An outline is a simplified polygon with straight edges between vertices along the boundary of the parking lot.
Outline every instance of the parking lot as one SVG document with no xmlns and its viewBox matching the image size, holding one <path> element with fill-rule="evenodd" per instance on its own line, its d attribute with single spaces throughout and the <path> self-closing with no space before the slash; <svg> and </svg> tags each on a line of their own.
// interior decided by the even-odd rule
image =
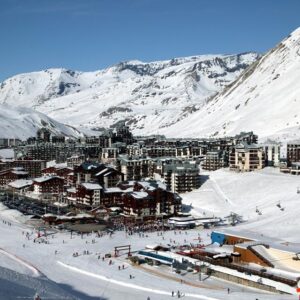
<svg viewBox="0 0 300 300">
<path fill-rule="evenodd" d="M 24 196 L 14 194 L 10 192 L 5 191 L 1 190 L 0 193 L 0 201 L 6 206 L 11 209 L 15 209 L 21 212 L 25 215 L 35 215 L 40 217 L 46 213 L 50 213 L 54 214 L 61 215 L 65 214 L 70 211 L 68 208 L 60 208 L 50 203 L 45 203 L 38 200 L 29 198 Z"/>
</svg>

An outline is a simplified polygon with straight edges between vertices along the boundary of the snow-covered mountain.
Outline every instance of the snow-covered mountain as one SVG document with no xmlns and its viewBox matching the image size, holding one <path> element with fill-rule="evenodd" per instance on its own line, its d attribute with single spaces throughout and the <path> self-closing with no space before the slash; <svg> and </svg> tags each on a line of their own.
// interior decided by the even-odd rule
<svg viewBox="0 0 300 300">
<path fill-rule="evenodd" d="M 92 128 L 97 129 L 110 126 L 121 120 L 126 120 L 136 134 L 164 134 L 168 136 L 187 137 L 219 136 L 230 135 L 243 131 L 253 130 L 262 138 L 284 139 L 289 140 L 300 137 L 300 27 L 261 58 L 257 53 L 246 53 L 235 55 L 215 55 L 197 56 L 147 63 L 136 61 L 124 62 L 103 70 L 92 72 L 78 72 L 62 69 L 51 69 L 43 71 L 18 75 L 4 81 L 0 86 L 0 103 L 6 103 L 17 107 L 22 106 L 31 107 L 46 114 L 60 122 L 81 128 Z"/>
<path fill-rule="evenodd" d="M 243 131 L 253 130 L 262 138 L 270 137 L 274 139 L 289 140 L 300 138 L 300 27 L 274 48 L 268 52 L 258 60 L 249 68 L 232 84 L 226 88 L 210 101 L 200 110 L 191 115 L 188 119 L 182 121 L 169 128 L 164 129 L 163 133 L 172 136 L 218 136 L 231 135 Z"/>
<path fill-rule="evenodd" d="M 79 131 L 72 127 L 60 123 L 47 116 L 32 109 L 23 107 L 12 107 L 5 104 L 0 104 L 0 138 L 18 138 L 23 140 L 31 136 L 35 136 L 38 129 L 44 127 L 48 128 L 53 134 L 77 137 L 82 135 Z"/>
<path fill-rule="evenodd" d="M 43 71 L 17 75 L 4 81 L 0 86 L 0 103 L 6 103 L 10 105 L 31 107 L 63 123 L 74 126 L 94 128 L 107 127 L 116 123 L 121 120 L 126 120 L 136 134 L 156 133 L 187 117 L 194 112 L 206 106 L 210 99 L 236 79 L 248 66 L 258 59 L 259 55 L 255 53 L 244 53 L 236 55 L 213 55 L 197 56 L 147 63 L 136 61 L 124 62 L 103 70 L 92 72 L 79 72 L 62 69 L 51 69 Z"/>
</svg>

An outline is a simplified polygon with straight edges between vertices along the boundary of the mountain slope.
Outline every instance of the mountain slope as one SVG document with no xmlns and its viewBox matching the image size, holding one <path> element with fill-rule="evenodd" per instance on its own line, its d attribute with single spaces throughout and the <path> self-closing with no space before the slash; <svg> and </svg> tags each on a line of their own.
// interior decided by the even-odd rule
<svg viewBox="0 0 300 300">
<path fill-rule="evenodd" d="M 23 140 L 31 136 L 35 136 L 38 129 L 42 127 L 47 127 L 53 134 L 77 137 L 82 135 L 79 131 L 69 126 L 60 123 L 48 117 L 47 116 L 32 109 L 23 107 L 12 107 L 5 104 L 0 104 L 0 118 L 1 122 L 0 127 L 0 138 L 18 138 Z"/>
<path fill-rule="evenodd" d="M 289 140 L 300 137 L 300 27 L 293 33 L 258 60 L 249 68 L 229 87 L 215 97 L 201 110 L 190 116 L 188 120 L 184 120 L 169 128 L 163 130 L 163 133 L 173 136 L 218 136 L 231 135 L 243 131 L 253 130 L 262 138 L 271 137 L 275 139 L 285 139 Z"/>
<path fill-rule="evenodd" d="M 64 123 L 92 128 L 107 127 L 125 119 L 135 132 L 145 134 L 159 131 L 187 117 L 192 113 L 202 108 L 215 95 L 239 76 L 243 70 L 256 61 L 259 55 L 255 53 L 245 53 L 236 55 L 213 55 L 197 56 L 147 63 L 136 61 L 124 62 L 104 70 L 93 72 L 78 72 L 61 69 L 51 69 L 39 72 L 18 75 L 3 82 L 0 88 L 0 103 L 6 103 L 17 106 L 21 105 L 32 107 Z"/>
</svg>

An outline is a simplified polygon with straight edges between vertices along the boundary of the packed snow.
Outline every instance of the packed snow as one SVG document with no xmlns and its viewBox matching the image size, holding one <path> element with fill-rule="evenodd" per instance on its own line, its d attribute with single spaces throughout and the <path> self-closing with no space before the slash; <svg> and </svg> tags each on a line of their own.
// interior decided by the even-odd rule
<svg viewBox="0 0 300 300">
<path fill-rule="evenodd" d="M 222 169 L 211 172 L 201 172 L 203 184 L 199 189 L 182 195 L 184 205 L 185 209 L 199 216 L 227 216 L 232 212 L 241 215 L 246 222 L 238 226 L 239 230 L 249 230 L 260 233 L 266 236 L 275 237 L 287 240 L 291 242 L 300 243 L 300 237 L 298 233 L 300 226 L 300 221 L 299 217 L 300 211 L 300 193 L 296 193 L 300 188 L 300 181 L 298 176 L 280 173 L 278 168 L 266 168 L 259 171 L 244 173 L 238 173 L 226 169 Z M 261 216 L 256 212 L 257 208 L 261 212 Z M 276 225 L 276 231 L 273 230 Z M 281 209 L 277 206 L 280 204 Z"/>
<path fill-rule="evenodd" d="M 0 215 L 0 232 L 1 240 L 0 263 L 0 286 L 11 280 L 8 276 L 9 272 L 17 272 L 20 284 L 26 287 L 25 280 L 39 280 L 43 278 L 44 285 L 47 283 L 47 288 L 35 284 L 35 290 L 30 293 L 37 292 L 44 296 L 51 291 L 48 285 L 52 285 L 53 293 L 64 293 L 73 299 L 148 299 L 154 300 L 171 298 L 171 292 L 179 290 L 188 299 L 218 300 L 229 299 L 241 300 L 246 299 L 294 299 L 295 296 L 272 294 L 238 285 L 211 277 L 201 283 L 195 274 L 180 275 L 173 273 L 170 267 L 151 267 L 142 265 L 135 267 L 129 263 L 124 252 L 120 257 L 102 258 L 107 253 L 113 254 L 115 246 L 130 244 L 133 252 L 143 249 L 148 245 L 174 243 L 196 243 L 200 234 L 203 244 L 210 244 L 210 229 L 195 229 L 181 232 L 167 231 L 161 235 L 156 232 L 146 232 L 142 235 L 136 234 L 130 235 L 123 231 L 118 231 L 111 235 L 107 233 L 100 237 L 94 233 L 87 235 L 58 231 L 54 229 L 48 230 L 48 236 L 37 238 L 37 232 L 33 223 L 16 211 L 7 209 L 1 204 Z M 267 168 L 261 171 L 240 174 L 226 170 L 202 173 L 204 182 L 198 190 L 183 195 L 183 201 L 186 209 L 190 209 L 194 216 L 227 216 L 231 211 L 243 215 L 245 222 L 232 228 L 238 232 L 250 232 L 254 235 L 280 239 L 295 245 L 300 242 L 298 232 L 299 222 L 297 206 L 300 196 L 297 192 L 299 177 L 280 173 L 274 169 Z M 277 206 L 278 200 L 285 209 L 281 211 Z M 262 215 L 257 215 L 256 206 L 262 211 Z M 17 290 L 20 295 L 24 295 L 22 289 Z M 229 286 L 231 291 L 228 296 L 227 290 Z"/>
</svg>

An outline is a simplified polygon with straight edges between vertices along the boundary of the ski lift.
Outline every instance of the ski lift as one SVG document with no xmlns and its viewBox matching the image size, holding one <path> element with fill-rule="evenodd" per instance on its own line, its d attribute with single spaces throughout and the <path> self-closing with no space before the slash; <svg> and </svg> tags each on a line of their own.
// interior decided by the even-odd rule
<svg viewBox="0 0 300 300">
<path fill-rule="evenodd" d="M 300 259 L 300 252 L 296 253 L 295 252 L 295 257 L 293 257 L 293 260 L 299 261 Z"/>
<path fill-rule="evenodd" d="M 258 215 L 262 215 L 262 213 L 258 208 L 257 206 L 256 208 L 256 212 Z"/>
</svg>

